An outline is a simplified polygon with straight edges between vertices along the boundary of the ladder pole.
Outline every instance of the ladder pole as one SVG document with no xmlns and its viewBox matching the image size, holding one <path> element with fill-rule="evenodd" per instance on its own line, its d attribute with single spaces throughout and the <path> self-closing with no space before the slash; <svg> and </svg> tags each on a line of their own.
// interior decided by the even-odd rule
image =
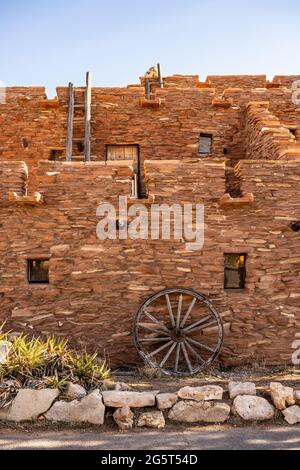
<svg viewBox="0 0 300 470">
<path fill-rule="evenodd" d="M 91 159 L 91 145 L 90 141 L 91 129 L 91 73 L 87 71 L 86 78 L 85 103 L 85 161 L 90 161 Z"/>
<path fill-rule="evenodd" d="M 66 161 L 72 161 L 72 156 L 73 134 L 73 129 L 74 107 L 74 90 L 73 85 L 70 81 L 68 88 L 68 108 L 67 129 L 67 133 L 66 154 Z"/>
<path fill-rule="evenodd" d="M 160 63 L 157 64 L 158 76 L 158 81 L 161 89 L 162 87 L 163 89 L 163 80 L 161 72 L 161 68 Z"/>
</svg>

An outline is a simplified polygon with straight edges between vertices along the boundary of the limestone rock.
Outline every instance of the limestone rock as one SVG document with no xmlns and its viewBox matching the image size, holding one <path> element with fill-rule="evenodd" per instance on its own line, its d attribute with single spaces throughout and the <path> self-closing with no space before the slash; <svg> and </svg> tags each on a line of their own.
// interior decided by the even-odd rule
<svg viewBox="0 0 300 470">
<path fill-rule="evenodd" d="M 178 397 L 176 393 L 161 393 L 156 396 L 157 404 L 157 406 L 159 410 L 164 410 L 172 408 L 177 401 L 178 401 Z"/>
<path fill-rule="evenodd" d="M 189 386 L 182 388 L 178 391 L 178 397 L 187 400 L 203 401 L 210 400 L 222 400 L 223 394 L 223 388 L 219 386 L 211 385 L 205 385 L 207 386 L 193 387 Z"/>
<path fill-rule="evenodd" d="M 274 417 L 274 407 L 264 398 L 251 395 L 244 395 L 242 396 L 238 396 L 234 399 L 232 411 L 237 414 L 245 420 L 256 420 L 261 421 L 270 419 Z"/>
<path fill-rule="evenodd" d="M 80 401 L 74 400 L 70 402 L 64 401 L 57 401 L 45 415 L 47 420 L 56 422 L 75 423 L 87 423 L 100 425 L 104 423 L 105 407 L 102 402 L 102 398 L 98 390 L 95 390 Z"/>
<path fill-rule="evenodd" d="M 145 427 L 156 428 L 160 429 L 165 427 L 165 421 L 163 413 L 160 411 L 156 410 L 154 411 L 146 412 L 141 414 L 138 420 L 138 422 L 137 426 L 140 427 Z"/>
<path fill-rule="evenodd" d="M 103 399 L 105 406 L 111 407 L 120 408 L 127 406 L 131 408 L 141 408 L 155 405 L 155 398 L 158 392 L 144 392 L 122 391 L 104 391 L 102 393 Z"/>
<path fill-rule="evenodd" d="M 228 419 L 230 412 L 230 408 L 228 404 L 222 403 L 213 403 L 205 401 L 200 402 L 188 401 L 178 401 L 169 412 L 168 417 L 170 420 L 179 422 L 194 423 L 200 422 L 215 423 L 224 422 Z"/>
<path fill-rule="evenodd" d="M 12 343 L 9 341 L 1 340 L 0 343 L 0 364 L 2 364 L 6 363 L 9 353 L 12 347 Z"/>
<path fill-rule="evenodd" d="M 131 429 L 133 426 L 133 419 L 134 415 L 133 413 L 128 406 L 124 406 L 126 407 L 118 408 L 113 415 L 113 417 L 120 429 L 125 430 Z"/>
<path fill-rule="evenodd" d="M 296 390 L 294 393 L 295 404 L 296 403 L 298 405 L 300 405 L 300 390 Z"/>
<path fill-rule="evenodd" d="M 288 406 L 293 405 L 295 404 L 294 393 L 293 388 L 284 386 L 280 383 L 276 382 L 274 382 L 270 384 L 271 397 L 273 402 L 275 406 L 278 410 L 283 410 Z"/>
<path fill-rule="evenodd" d="M 59 390 L 53 389 L 43 389 L 39 390 L 27 389 L 20 389 L 10 407 L 1 411 L 0 419 L 17 422 L 34 420 L 49 409 L 54 401 L 59 395 Z"/>
<path fill-rule="evenodd" d="M 294 405 L 282 411 L 283 414 L 285 419 L 288 423 L 292 425 L 295 424 L 300 423 L 300 407 L 296 405 Z"/>
<path fill-rule="evenodd" d="M 69 383 L 66 390 L 65 396 L 70 399 L 78 399 L 83 398 L 87 394 L 85 389 L 80 385 L 79 384 Z"/>
<path fill-rule="evenodd" d="M 233 399 L 238 396 L 241 395 L 256 395 L 256 387 L 254 383 L 252 382 L 229 382 L 228 387 L 230 398 Z"/>
<path fill-rule="evenodd" d="M 115 382 L 110 379 L 105 379 L 102 381 L 101 390 L 102 391 L 104 391 L 115 390 L 116 384 Z"/>
<path fill-rule="evenodd" d="M 123 382 L 117 382 L 115 385 L 115 390 L 118 391 L 129 391 L 131 390 L 131 386 L 130 385 Z"/>
</svg>

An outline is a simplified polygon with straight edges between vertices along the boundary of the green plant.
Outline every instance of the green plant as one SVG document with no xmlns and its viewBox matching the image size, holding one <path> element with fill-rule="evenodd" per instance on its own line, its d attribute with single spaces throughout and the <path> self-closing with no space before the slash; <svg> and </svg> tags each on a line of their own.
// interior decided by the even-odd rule
<svg viewBox="0 0 300 470">
<path fill-rule="evenodd" d="M 56 355 L 62 357 L 69 357 L 70 353 L 70 350 L 68 346 L 68 340 L 64 338 L 57 338 L 53 336 L 51 336 L 46 338 L 45 342 L 45 346 L 47 351 L 50 355 Z"/>
<path fill-rule="evenodd" d="M 111 373 L 110 369 L 107 366 L 105 361 L 101 361 L 97 359 L 97 353 L 90 354 L 85 351 L 81 353 L 74 354 L 71 358 L 71 366 L 74 373 L 78 378 L 89 379 L 93 382 L 96 381 L 103 380 L 109 377 Z"/>
<path fill-rule="evenodd" d="M 45 386 L 52 388 L 64 389 L 69 381 L 79 381 L 88 389 L 92 388 L 102 380 L 110 377 L 111 373 L 105 361 L 98 359 L 97 353 L 90 354 L 85 351 L 81 353 L 75 351 L 70 348 L 67 339 L 51 336 L 44 338 L 29 338 L 24 335 L 20 335 L 11 340 L 12 345 L 5 363 L 0 365 L 0 382 L 5 380 L 16 379 L 24 386 L 32 388 L 41 388 Z M 0 328 L 0 340 L 9 340 L 9 334 L 3 332 L 3 324 Z"/>
<path fill-rule="evenodd" d="M 47 362 L 45 345 L 41 342 L 39 338 L 34 338 L 29 340 L 26 336 L 22 335 L 14 338 L 12 344 L 12 348 L 4 367 L 6 370 L 8 375 L 15 376 L 19 374 L 23 376 L 30 376 L 39 374 Z"/>
<path fill-rule="evenodd" d="M 43 381 L 47 387 L 47 388 L 51 388 L 58 389 L 61 391 L 64 391 L 67 385 L 70 380 L 70 376 L 60 377 L 57 371 L 55 371 L 53 375 L 46 377 L 48 376 L 43 377 Z"/>
<path fill-rule="evenodd" d="M 4 334 L 3 329 L 3 328 L 5 324 L 5 323 L 4 321 L 0 327 L 0 341 L 9 341 L 9 332 L 5 332 Z"/>
</svg>

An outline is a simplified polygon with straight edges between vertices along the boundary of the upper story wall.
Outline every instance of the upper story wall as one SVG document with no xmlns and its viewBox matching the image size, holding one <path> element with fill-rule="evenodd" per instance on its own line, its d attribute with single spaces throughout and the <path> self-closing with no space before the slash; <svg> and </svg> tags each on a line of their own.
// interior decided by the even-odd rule
<svg viewBox="0 0 300 470">
<path fill-rule="evenodd" d="M 298 76 L 286 77 L 276 77 L 270 84 L 264 75 L 252 76 L 209 76 L 204 83 L 200 81 L 197 75 L 175 75 L 164 79 L 164 89 L 156 88 L 155 96 L 162 104 L 156 108 L 141 107 L 141 100 L 145 95 L 145 88 L 141 85 L 130 85 L 124 88 L 92 88 L 92 119 L 91 148 L 93 160 L 103 161 L 106 157 L 106 144 L 135 144 L 139 145 L 142 172 L 144 161 L 154 159 L 168 159 L 199 158 L 198 143 L 200 132 L 213 134 L 213 154 L 208 158 L 231 159 L 256 158 L 254 153 L 250 157 L 247 151 L 248 144 L 245 125 L 247 104 L 251 101 L 268 101 L 270 112 L 280 120 L 280 125 L 297 127 L 300 123 L 299 107 L 293 103 L 291 85 Z M 6 104 L 0 104 L 0 160 L 21 160 L 34 167 L 40 159 L 48 160 L 52 149 L 62 152 L 61 159 L 65 156 L 67 126 L 68 96 L 68 87 L 58 87 L 56 100 L 47 100 L 44 87 L 13 87 L 7 89 Z M 84 88 L 75 88 L 75 102 L 73 156 L 83 158 L 82 144 L 84 140 Z"/>
</svg>

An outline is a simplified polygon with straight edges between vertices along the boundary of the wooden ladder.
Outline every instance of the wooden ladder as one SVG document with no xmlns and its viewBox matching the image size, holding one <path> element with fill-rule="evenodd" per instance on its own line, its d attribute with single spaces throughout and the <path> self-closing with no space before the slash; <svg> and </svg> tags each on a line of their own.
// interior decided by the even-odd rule
<svg viewBox="0 0 300 470">
<path fill-rule="evenodd" d="M 68 107 L 67 130 L 66 155 L 66 161 L 92 161 L 91 152 L 91 76 L 90 72 L 87 72 L 86 77 L 86 85 L 85 89 L 74 89 L 73 83 L 69 83 L 68 92 Z"/>
</svg>

